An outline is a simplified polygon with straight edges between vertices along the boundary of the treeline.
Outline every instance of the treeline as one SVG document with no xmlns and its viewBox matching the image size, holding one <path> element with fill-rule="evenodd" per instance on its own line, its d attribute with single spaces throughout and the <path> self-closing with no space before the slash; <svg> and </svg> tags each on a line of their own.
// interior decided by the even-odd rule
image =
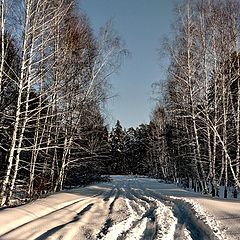
<svg viewBox="0 0 240 240">
<path fill-rule="evenodd" d="M 103 104 L 107 97 L 109 85 L 108 77 L 120 67 L 123 58 L 127 53 L 118 34 L 113 29 L 110 21 L 100 31 L 98 37 L 94 36 L 87 16 L 81 13 L 75 1 L 71 0 L 2 0 L 1 5 L 1 11 L 0 90 L 0 174 L 1 206 L 10 204 L 12 199 L 35 198 L 48 191 L 54 192 L 62 189 L 64 184 L 71 185 L 78 184 L 93 175 L 100 174 L 103 170 L 105 160 L 108 156 L 108 134 L 102 111 Z"/>
<path fill-rule="evenodd" d="M 121 175 L 130 174 L 148 174 L 148 171 L 146 170 L 147 158 L 146 156 L 148 147 L 148 126 L 143 124 L 136 128 L 123 129 L 121 125 L 119 119 L 115 126 L 109 134 L 110 155 L 111 157 L 109 160 L 108 166 L 108 170 L 109 174 L 123 174 Z"/>
<path fill-rule="evenodd" d="M 155 111 L 149 124 L 142 124 L 135 128 L 131 127 L 127 129 L 123 129 L 119 120 L 109 133 L 110 157 L 108 164 L 108 174 L 117 174 L 142 175 L 164 179 L 171 181 L 173 180 L 172 168 L 170 165 L 165 144 L 167 131 L 165 133 L 164 111 L 162 108 Z"/>
<path fill-rule="evenodd" d="M 173 39 L 166 40 L 163 45 L 164 53 L 170 58 L 170 65 L 168 69 L 168 78 L 165 88 L 165 99 L 156 108 L 152 120 L 157 129 L 155 136 L 159 139 L 160 153 L 161 158 L 168 170 L 164 175 L 173 179 L 184 179 L 188 184 L 197 185 L 205 193 L 211 192 L 213 196 L 218 195 L 220 185 L 225 185 L 224 197 L 227 197 L 227 187 L 230 185 L 235 187 L 235 198 L 240 186 L 240 175 L 239 171 L 240 163 L 240 56 L 239 52 L 240 22 L 240 2 L 235 0 L 227 1 L 202 1 L 189 1 L 176 9 L 176 23 L 174 27 Z"/>
</svg>

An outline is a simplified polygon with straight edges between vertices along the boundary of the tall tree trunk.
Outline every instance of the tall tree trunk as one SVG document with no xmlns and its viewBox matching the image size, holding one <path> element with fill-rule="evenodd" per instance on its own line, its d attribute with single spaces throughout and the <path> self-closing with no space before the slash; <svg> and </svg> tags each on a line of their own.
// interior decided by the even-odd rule
<svg viewBox="0 0 240 240">
<path fill-rule="evenodd" d="M 19 82 L 18 96 L 16 109 L 16 114 L 13 132 L 12 136 L 12 140 L 8 160 L 7 170 L 5 176 L 5 180 L 4 178 L 3 185 L 1 194 L 2 198 L 1 205 L 2 207 L 6 202 L 8 199 L 9 201 L 8 196 L 11 196 L 11 191 L 9 187 L 10 175 L 12 170 L 14 158 L 14 156 L 17 144 L 17 134 L 19 130 L 20 124 L 20 118 L 22 103 L 22 97 L 24 86 L 25 76 L 25 72 L 27 61 L 27 50 L 28 34 L 26 30 L 28 28 L 29 22 L 30 6 L 31 5 L 27 4 L 26 9 L 26 13 L 24 25 L 24 32 L 23 36 L 22 53 L 21 73 L 20 77 Z M 15 172 L 12 173 L 15 174 Z"/>
<path fill-rule="evenodd" d="M 2 99 L 2 86 L 3 78 L 5 58 L 5 6 L 5 0 L 1 0 L 1 55 L 0 72 L 0 105 L 1 107 Z"/>
</svg>

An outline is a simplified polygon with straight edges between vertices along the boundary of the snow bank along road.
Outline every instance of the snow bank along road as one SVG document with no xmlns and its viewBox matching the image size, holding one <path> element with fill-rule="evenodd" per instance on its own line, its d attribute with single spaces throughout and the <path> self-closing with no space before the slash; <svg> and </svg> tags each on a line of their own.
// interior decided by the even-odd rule
<svg viewBox="0 0 240 240">
<path fill-rule="evenodd" d="M 82 188 L 76 189 L 70 192 L 62 192 L 20 207 L 5 209 L 0 211 L 0 239 L 25 240 L 34 239 L 38 240 L 45 239 L 75 239 L 79 240 L 92 239 L 107 239 L 111 240 L 134 239 L 150 240 L 151 239 L 178 239 L 182 240 L 187 239 L 240 239 L 240 202 L 232 200 L 223 200 L 213 199 L 194 193 L 188 192 L 171 184 L 160 183 L 156 180 L 147 178 L 139 178 L 128 176 L 112 176 L 112 182 L 106 183 L 101 183 Z"/>
</svg>

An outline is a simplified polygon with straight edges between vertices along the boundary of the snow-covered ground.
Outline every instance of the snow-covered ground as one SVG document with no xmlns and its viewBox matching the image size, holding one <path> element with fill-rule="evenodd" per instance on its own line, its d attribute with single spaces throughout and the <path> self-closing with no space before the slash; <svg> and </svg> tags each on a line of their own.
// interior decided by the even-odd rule
<svg viewBox="0 0 240 240">
<path fill-rule="evenodd" d="M 129 176 L 112 176 L 112 182 L 95 184 L 84 188 L 80 188 L 70 191 L 58 193 L 25 205 L 19 207 L 0 210 L 0 239 L 24 240 L 37 239 L 35 240 L 48 239 L 74 239 L 78 240 L 93 239 L 117 240 L 126 239 L 130 240 L 139 239 L 143 240 L 158 239 L 163 239 L 167 240 L 176 239 L 184 240 L 194 239 L 198 240 L 205 239 L 226 239 L 233 240 L 240 239 L 240 200 L 223 200 L 215 199 L 192 192 L 181 189 L 172 184 L 159 183 L 157 180 L 153 179 Z"/>
</svg>

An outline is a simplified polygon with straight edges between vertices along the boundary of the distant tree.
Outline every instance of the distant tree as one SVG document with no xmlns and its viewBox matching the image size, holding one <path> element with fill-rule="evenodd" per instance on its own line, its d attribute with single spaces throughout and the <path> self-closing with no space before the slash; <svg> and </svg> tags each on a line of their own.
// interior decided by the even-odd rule
<svg viewBox="0 0 240 240">
<path fill-rule="evenodd" d="M 125 166 L 123 165 L 124 155 L 124 143 L 125 133 L 121 125 L 119 120 L 118 119 L 115 126 L 110 133 L 109 140 L 109 141 L 111 148 L 111 159 L 112 157 L 111 171 L 116 174 L 124 174 L 124 170 Z"/>
</svg>

